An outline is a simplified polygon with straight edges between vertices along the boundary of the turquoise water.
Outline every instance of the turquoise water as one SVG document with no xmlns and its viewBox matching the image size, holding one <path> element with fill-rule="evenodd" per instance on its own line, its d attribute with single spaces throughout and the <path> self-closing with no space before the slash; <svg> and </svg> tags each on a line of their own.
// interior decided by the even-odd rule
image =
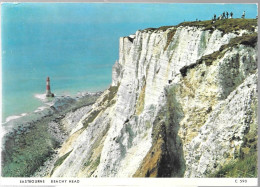
<svg viewBox="0 0 260 187">
<path fill-rule="evenodd" d="M 71 29 L 69 25 L 44 24 L 45 31 L 43 33 L 41 26 L 28 29 L 29 25 L 25 26 L 17 32 L 10 30 L 7 32 L 3 32 L 3 37 L 7 37 L 11 34 L 13 42 L 3 40 L 3 48 L 4 50 L 2 67 L 3 71 L 3 119 L 11 115 L 16 115 L 25 112 L 33 111 L 43 103 L 34 97 L 35 94 L 45 93 L 46 85 L 46 77 L 50 75 L 51 81 L 51 90 L 56 94 L 74 94 L 79 91 L 96 91 L 105 89 L 111 82 L 111 74 L 112 66 L 117 58 L 117 45 L 118 41 L 113 41 L 114 47 L 110 42 L 100 38 L 93 38 L 85 35 L 85 29 L 77 29 L 77 33 L 71 34 L 69 30 Z M 98 50 L 98 46 L 103 46 Z M 65 30 L 68 32 L 63 32 Z"/>
<path fill-rule="evenodd" d="M 79 91 L 94 91 L 103 90 L 108 87 L 111 82 L 111 76 L 112 66 L 117 58 L 118 42 L 118 38 L 111 39 L 109 38 L 98 38 L 97 35 L 102 35 L 102 33 L 96 32 L 98 34 L 92 36 L 86 32 L 89 26 L 60 24 L 60 25 L 48 23 L 42 24 L 33 24 L 19 23 L 16 25 L 6 26 L 2 32 L 3 43 L 2 47 L 3 51 L 2 54 L 3 64 L 2 62 L 3 76 L 2 80 L 3 88 L 3 120 L 8 116 L 21 114 L 21 113 L 33 111 L 43 103 L 34 97 L 34 95 L 44 93 L 46 88 L 46 78 L 48 75 L 51 79 L 51 90 L 56 94 L 74 94 Z"/>
<path fill-rule="evenodd" d="M 3 110 L 3 120 L 9 116 L 16 115 L 33 111 L 43 104 L 41 101 L 35 98 L 35 94 L 40 94 L 45 93 L 46 76 L 49 76 L 51 80 L 51 89 L 54 94 L 74 94 L 80 91 L 94 91 L 103 90 L 108 87 L 111 82 L 111 78 L 112 66 L 118 58 L 118 50 L 119 37 L 126 36 L 134 33 L 138 30 L 150 27 L 159 27 L 163 25 L 175 25 L 183 21 L 195 20 L 197 18 L 202 20 L 209 19 L 213 16 L 213 12 L 218 15 L 224 10 L 228 10 L 233 11 L 236 17 L 246 9 L 246 17 L 250 17 L 255 18 L 257 11 L 256 5 L 251 4 L 235 5 L 197 4 L 126 4 L 119 3 L 117 4 L 87 3 L 81 4 L 67 3 L 22 3 L 18 4 L 4 3 L 1 9 L 2 60 Z"/>
</svg>

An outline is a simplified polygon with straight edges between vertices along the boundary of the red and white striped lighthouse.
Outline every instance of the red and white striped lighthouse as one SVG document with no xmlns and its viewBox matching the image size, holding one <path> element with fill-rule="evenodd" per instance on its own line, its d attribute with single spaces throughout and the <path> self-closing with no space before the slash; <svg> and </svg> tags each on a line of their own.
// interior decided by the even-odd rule
<svg viewBox="0 0 260 187">
<path fill-rule="evenodd" d="M 51 93 L 50 86 L 50 79 L 51 78 L 47 77 L 46 82 L 46 97 L 54 97 L 54 95 L 55 94 Z"/>
</svg>

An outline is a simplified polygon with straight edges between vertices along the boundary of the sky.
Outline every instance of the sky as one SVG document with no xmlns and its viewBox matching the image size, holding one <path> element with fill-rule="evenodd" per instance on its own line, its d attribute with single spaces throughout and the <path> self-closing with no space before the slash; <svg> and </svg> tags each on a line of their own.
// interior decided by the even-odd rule
<svg viewBox="0 0 260 187">
<path fill-rule="evenodd" d="M 25 104 L 30 102 L 30 98 L 35 93 L 43 93 L 45 88 L 45 81 L 47 76 L 51 77 L 53 91 L 74 90 L 80 91 L 85 90 L 101 90 L 109 86 L 111 79 L 112 66 L 118 58 L 119 44 L 119 37 L 127 36 L 141 29 L 171 25 L 176 25 L 183 21 L 208 20 L 212 18 L 214 14 L 218 15 L 225 11 L 233 12 L 235 18 L 241 17 L 243 11 L 246 11 L 246 18 L 255 18 L 257 14 L 257 8 L 256 4 L 194 4 L 122 3 L 8 3 L 3 3 L 1 7 L 2 75 L 4 108 L 10 108 L 14 111 L 14 104 L 20 102 L 22 94 L 24 97 L 24 102 L 19 108 L 30 107 Z"/>
</svg>

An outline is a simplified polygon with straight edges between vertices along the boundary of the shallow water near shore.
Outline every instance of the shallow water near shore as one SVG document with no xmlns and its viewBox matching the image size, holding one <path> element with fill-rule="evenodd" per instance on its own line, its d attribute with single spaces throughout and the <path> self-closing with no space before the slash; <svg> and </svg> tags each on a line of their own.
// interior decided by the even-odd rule
<svg viewBox="0 0 260 187">
<path fill-rule="evenodd" d="M 27 80 L 24 82 L 32 82 L 26 88 L 19 91 L 19 78 L 16 82 L 18 84 L 17 88 L 13 85 L 4 84 L 3 80 L 3 92 L 2 115 L 2 124 L 13 119 L 16 119 L 35 111 L 39 111 L 45 108 L 48 103 L 52 101 L 53 97 L 46 100 L 44 91 L 45 85 L 45 79 L 39 81 L 31 80 Z M 55 95 L 55 99 L 64 96 L 68 96 L 75 97 L 77 94 L 86 92 L 87 91 L 94 92 L 103 90 L 107 88 L 109 84 L 109 80 L 99 84 L 100 85 L 93 85 L 87 82 L 81 85 L 77 85 L 77 84 L 69 89 L 64 89 L 64 82 L 53 79 L 51 82 L 51 90 Z"/>
<path fill-rule="evenodd" d="M 31 112 L 42 110 L 48 103 L 44 98 L 45 94 L 44 92 L 45 84 L 45 79 L 39 81 L 31 80 L 27 80 L 24 82 L 32 82 L 24 88 L 19 89 L 20 85 L 19 84 L 19 79 L 16 80 L 17 87 L 13 84 L 9 85 L 3 81 L 3 85 L 2 120 L 2 124 L 13 119 L 16 119 L 27 114 Z M 69 96 L 74 97 L 79 93 L 88 91 L 93 92 L 100 91 L 106 89 L 110 84 L 109 80 L 99 84 L 98 86 L 86 83 L 82 83 L 82 85 L 76 85 L 68 89 L 64 89 L 62 81 L 60 82 L 54 78 L 51 81 L 51 91 L 55 94 L 55 98 L 63 96 Z M 52 100 L 50 97 L 49 102 Z M 59 85 L 59 87 L 56 86 Z"/>
<path fill-rule="evenodd" d="M 83 92 L 79 92 L 71 94 L 68 93 L 56 94 L 55 97 L 46 97 L 46 93 L 38 94 L 34 94 L 31 104 L 32 108 L 26 108 L 22 109 L 23 113 L 18 114 L 14 115 L 8 116 L 7 117 L 2 119 L 3 130 L 7 129 L 11 129 L 11 127 L 6 127 L 11 124 L 23 123 L 24 119 L 26 122 L 27 120 L 31 121 L 37 115 L 38 115 L 39 119 L 41 115 L 45 115 L 46 111 L 47 111 L 52 107 L 56 105 L 62 106 L 68 104 L 68 100 L 74 100 L 76 101 L 81 99 L 88 95 L 99 93 L 101 92 L 99 91 L 95 92 L 91 92 L 81 91 Z M 37 100 L 37 104 L 32 103 L 35 100 Z M 5 134 L 5 132 L 2 133 Z"/>
</svg>

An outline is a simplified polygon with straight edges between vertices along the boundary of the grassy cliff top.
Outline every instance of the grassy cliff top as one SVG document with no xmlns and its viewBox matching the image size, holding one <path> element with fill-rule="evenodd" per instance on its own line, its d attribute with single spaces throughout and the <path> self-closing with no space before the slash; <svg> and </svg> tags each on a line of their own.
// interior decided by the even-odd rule
<svg viewBox="0 0 260 187">
<path fill-rule="evenodd" d="M 184 22 L 179 24 L 178 26 L 188 26 L 203 27 L 205 31 L 206 30 L 213 30 L 217 29 L 225 33 L 228 33 L 233 31 L 242 30 L 254 31 L 256 26 L 257 26 L 257 19 L 225 19 L 223 20 L 218 20 L 214 23 L 213 24 L 211 20 L 204 21 L 190 22 Z"/>
<path fill-rule="evenodd" d="M 227 33 L 240 30 L 242 29 L 243 30 L 254 31 L 256 26 L 257 26 L 257 19 L 242 19 L 238 18 L 240 19 L 230 19 L 218 20 L 214 23 L 212 23 L 212 20 L 200 21 L 187 22 L 183 22 L 176 26 L 164 26 L 157 28 L 148 28 L 144 30 L 153 31 L 165 31 L 169 28 L 175 27 L 186 26 L 197 27 L 201 27 L 205 29 L 203 30 L 209 30 L 213 31 L 213 30 L 217 29 L 223 32 L 223 33 Z"/>
</svg>

